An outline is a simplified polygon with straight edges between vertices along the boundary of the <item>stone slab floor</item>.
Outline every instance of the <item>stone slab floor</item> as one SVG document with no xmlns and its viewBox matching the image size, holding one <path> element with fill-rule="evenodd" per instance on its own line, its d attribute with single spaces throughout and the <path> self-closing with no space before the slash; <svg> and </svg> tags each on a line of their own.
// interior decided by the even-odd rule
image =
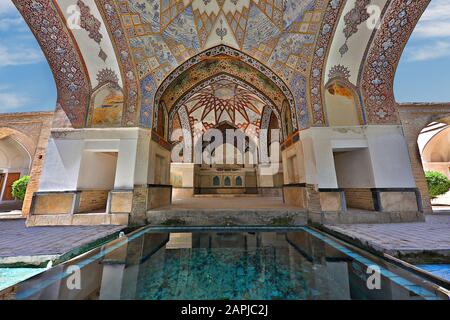
<svg viewBox="0 0 450 320">
<path fill-rule="evenodd" d="M 110 236 L 124 228 L 123 226 L 71 226 L 49 227 L 33 227 L 27 228 L 25 224 L 25 219 L 16 219 L 12 220 L 0 220 L 0 264 L 7 264 L 21 262 L 34 264 L 56 259 L 62 255 L 82 247 L 86 246 L 95 241 Z"/>
<path fill-rule="evenodd" d="M 421 253 L 425 251 L 438 253 L 450 257 L 450 214 L 434 214 L 426 216 L 426 222 L 414 223 L 373 224 L 339 225 L 327 225 L 326 228 L 330 230 L 341 234 L 352 239 L 358 240 L 364 244 L 369 246 L 378 251 L 390 254 L 396 256 L 400 254 L 408 254 Z"/>
</svg>

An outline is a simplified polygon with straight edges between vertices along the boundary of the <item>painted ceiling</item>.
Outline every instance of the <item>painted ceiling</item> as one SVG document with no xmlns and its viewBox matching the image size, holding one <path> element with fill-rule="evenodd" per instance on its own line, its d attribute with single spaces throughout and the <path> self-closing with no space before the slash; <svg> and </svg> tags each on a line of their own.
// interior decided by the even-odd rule
<svg viewBox="0 0 450 320">
<path fill-rule="evenodd" d="M 396 68 L 403 49 L 414 27 L 430 0 L 161 0 L 13 0 L 36 36 L 52 68 L 58 90 L 55 126 L 85 127 L 92 94 L 105 83 L 114 83 L 122 89 L 124 97 L 121 125 L 151 127 L 156 91 L 171 72 L 194 56 L 218 45 L 227 45 L 262 63 L 282 79 L 292 93 L 298 119 L 298 128 L 327 125 L 323 102 L 324 86 L 330 78 L 340 77 L 356 87 L 369 123 L 398 123 L 392 86 Z M 368 27 L 374 17 L 371 9 L 374 5 L 381 9 L 379 22 L 374 28 Z"/>
<path fill-rule="evenodd" d="M 186 112 L 189 118 L 191 128 L 198 127 L 199 123 L 205 131 L 221 123 L 226 122 L 231 124 L 252 136 L 257 134 L 260 128 L 262 112 L 267 103 L 246 88 L 230 80 L 224 79 L 207 86 L 194 95 L 180 107 L 186 109 L 181 112 Z"/>
</svg>

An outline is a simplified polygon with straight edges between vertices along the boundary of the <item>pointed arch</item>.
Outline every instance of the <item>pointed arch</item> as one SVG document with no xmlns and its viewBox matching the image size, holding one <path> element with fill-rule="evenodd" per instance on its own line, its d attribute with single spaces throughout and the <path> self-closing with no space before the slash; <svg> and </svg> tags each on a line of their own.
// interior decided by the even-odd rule
<svg viewBox="0 0 450 320">
<path fill-rule="evenodd" d="M 153 119 L 154 119 L 161 100 L 165 102 L 170 115 L 172 111 L 172 107 L 188 92 L 203 82 L 207 81 L 218 75 L 225 74 L 241 81 L 252 87 L 261 93 L 275 105 L 280 112 L 283 103 L 286 99 L 291 109 L 292 120 L 292 126 L 296 131 L 298 128 L 298 120 L 294 97 L 288 86 L 272 71 L 257 60 L 247 55 L 236 49 L 223 45 L 221 45 L 207 50 L 191 58 L 174 70 L 162 83 L 156 91 L 154 101 Z M 153 122 L 152 127 L 156 126 Z"/>
<path fill-rule="evenodd" d="M 70 127 L 79 128 L 84 127 L 88 110 L 90 94 L 90 82 L 82 55 L 77 48 L 75 40 L 66 26 L 64 19 L 51 0 L 12 0 L 35 36 L 48 62 L 53 74 L 56 83 L 57 93 L 56 112 L 54 126 L 61 127 Z M 52 29 L 55 32 L 47 32 Z"/>
<path fill-rule="evenodd" d="M 393 90 L 393 86 L 396 69 L 401 57 L 404 48 L 414 28 L 422 14 L 431 0 L 418 0 L 414 1 L 392 0 L 387 10 L 380 27 L 375 36 L 371 44 L 366 58 L 363 62 L 364 67 L 361 77 L 361 92 L 368 123 L 371 124 L 393 124 L 400 123 L 398 112 Z"/>
</svg>

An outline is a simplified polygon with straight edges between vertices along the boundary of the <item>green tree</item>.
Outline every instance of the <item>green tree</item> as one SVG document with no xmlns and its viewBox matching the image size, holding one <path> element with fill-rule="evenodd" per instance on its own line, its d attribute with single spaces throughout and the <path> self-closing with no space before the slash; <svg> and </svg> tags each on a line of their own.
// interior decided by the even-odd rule
<svg viewBox="0 0 450 320">
<path fill-rule="evenodd" d="M 28 176 L 24 176 L 22 177 L 14 182 L 13 181 L 12 188 L 12 193 L 13 197 L 17 200 L 23 201 L 25 196 L 26 191 L 29 181 L 30 177 Z"/>
<path fill-rule="evenodd" d="M 433 199 L 439 196 L 444 194 L 450 190 L 450 180 L 443 174 L 439 172 L 433 171 L 427 171 L 425 174 L 427 182 L 429 193 L 431 198 Z"/>
</svg>

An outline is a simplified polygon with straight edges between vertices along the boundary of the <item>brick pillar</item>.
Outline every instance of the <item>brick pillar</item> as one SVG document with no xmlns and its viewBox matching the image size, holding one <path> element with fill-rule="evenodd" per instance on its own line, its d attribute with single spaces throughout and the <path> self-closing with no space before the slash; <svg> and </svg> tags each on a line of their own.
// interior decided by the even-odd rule
<svg viewBox="0 0 450 320">
<path fill-rule="evenodd" d="M 422 201 L 423 212 L 426 214 L 432 214 L 432 208 L 425 176 L 420 153 L 417 142 L 420 131 L 431 121 L 426 117 L 419 117 L 415 114 L 408 115 L 404 113 L 402 114 L 402 123 L 412 169 L 412 173 L 417 187 L 419 189 Z"/>
<path fill-rule="evenodd" d="M 38 191 L 40 178 L 44 161 L 46 151 L 51 130 L 51 122 L 46 121 L 42 123 L 39 137 L 35 153 L 32 162 L 30 173 L 30 179 L 25 196 L 22 207 L 22 213 L 24 217 L 28 216 L 30 211 L 31 203 L 34 192 Z"/>
</svg>

